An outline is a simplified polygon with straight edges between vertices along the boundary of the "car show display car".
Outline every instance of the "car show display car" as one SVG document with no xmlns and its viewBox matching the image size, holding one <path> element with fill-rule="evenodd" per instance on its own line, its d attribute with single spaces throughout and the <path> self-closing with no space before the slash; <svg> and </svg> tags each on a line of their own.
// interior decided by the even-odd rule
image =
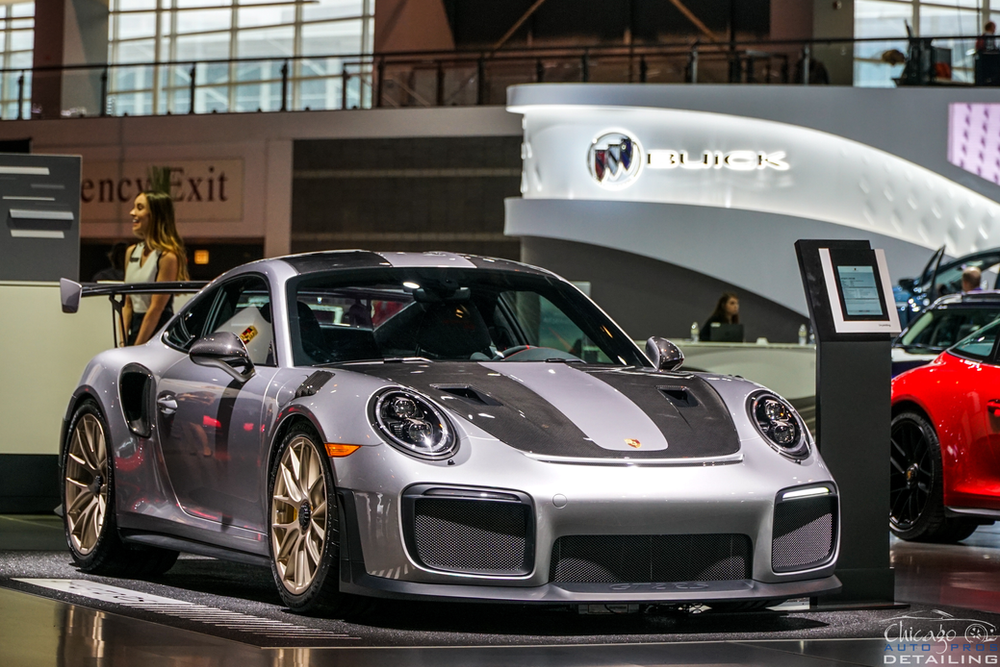
<svg viewBox="0 0 1000 667">
<path fill-rule="evenodd" d="M 1000 291 L 989 290 L 947 295 L 937 300 L 928 308 L 919 313 L 894 341 L 892 347 L 892 375 L 929 363 L 944 350 L 1000 317 Z"/>
<path fill-rule="evenodd" d="M 890 499 L 890 528 L 898 537 L 909 540 L 955 542 L 970 536 L 979 525 L 990 524 L 1000 516 L 1000 494 L 997 490 L 998 471 L 997 453 L 1000 448 L 1000 375 L 996 345 L 1000 322 L 994 322 L 954 345 L 929 364 L 906 372 L 893 379 L 892 392 Z"/>
<path fill-rule="evenodd" d="M 839 503 L 837 486 L 797 412 L 782 398 L 760 385 L 735 377 L 683 372 L 683 355 L 667 339 L 650 338 L 644 352 L 594 303 L 555 273 L 510 261 L 446 253 L 382 253 L 342 250 L 264 260 L 233 269 L 206 286 L 147 345 L 103 351 L 89 363 L 67 408 L 63 442 L 65 528 L 74 561 L 85 572 L 118 575 L 165 573 L 180 551 L 269 566 L 284 604 L 295 611 L 346 610 L 362 596 L 560 604 L 758 605 L 838 592 Z M 85 287 L 63 299 L 71 307 Z"/>
<path fill-rule="evenodd" d="M 1000 248 L 981 250 L 952 260 L 944 261 L 945 247 L 940 247 L 932 256 L 919 276 L 901 279 L 893 289 L 895 302 L 902 326 L 906 326 L 921 312 L 942 296 L 962 292 L 961 275 L 966 268 L 978 268 L 982 274 L 983 287 L 996 287 L 997 271 L 1000 260 Z"/>
</svg>

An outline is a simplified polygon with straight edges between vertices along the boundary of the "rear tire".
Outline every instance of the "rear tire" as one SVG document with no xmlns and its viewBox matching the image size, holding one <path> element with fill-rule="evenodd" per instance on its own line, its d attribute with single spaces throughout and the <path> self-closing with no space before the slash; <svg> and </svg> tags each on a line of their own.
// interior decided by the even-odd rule
<svg viewBox="0 0 1000 667">
<path fill-rule="evenodd" d="M 932 424 L 921 414 L 914 412 L 903 412 L 894 417 L 891 423 L 890 514 L 890 529 L 898 537 L 904 540 L 945 543 L 957 542 L 970 536 L 978 525 L 977 521 L 965 519 L 950 519 L 945 516 L 943 496 L 943 465 L 938 437 Z"/>
<path fill-rule="evenodd" d="M 66 538 L 74 562 L 83 572 L 114 576 L 149 576 L 161 574 L 171 568 L 178 556 L 178 552 L 151 547 L 126 545 L 119 537 L 116 521 L 113 456 L 107 442 L 108 430 L 104 418 L 95 402 L 87 399 L 74 413 L 63 449 L 61 465 L 63 483 L 62 487 L 63 515 Z"/>
<path fill-rule="evenodd" d="M 333 483 L 333 475 L 329 460 L 314 431 L 304 423 L 293 427 L 285 437 L 276 454 L 269 477 L 270 498 L 268 516 L 270 520 L 269 539 L 271 568 L 279 594 L 290 610 L 299 613 L 312 613 L 320 611 L 336 614 L 355 613 L 361 609 L 363 599 L 339 591 L 340 529 L 339 505 Z"/>
</svg>

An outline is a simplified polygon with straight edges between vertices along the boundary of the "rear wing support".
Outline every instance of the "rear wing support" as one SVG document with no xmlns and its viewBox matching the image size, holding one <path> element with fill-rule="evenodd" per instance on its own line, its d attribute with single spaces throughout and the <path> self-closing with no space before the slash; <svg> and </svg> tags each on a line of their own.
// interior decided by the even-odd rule
<svg viewBox="0 0 1000 667">
<path fill-rule="evenodd" d="M 123 334 L 122 308 L 126 294 L 190 294 L 197 293 L 209 283 L 204 281 L 139 283 L 126 284 L 118 283 L 79 283 L 63 277 L 60 281 L 60 296 L 63 313 L 77 313 L 82 297 L 107 296 L 112 305 L 112 324 L 115 346 L 119 344 L 119 334 Z"/>
</svg>

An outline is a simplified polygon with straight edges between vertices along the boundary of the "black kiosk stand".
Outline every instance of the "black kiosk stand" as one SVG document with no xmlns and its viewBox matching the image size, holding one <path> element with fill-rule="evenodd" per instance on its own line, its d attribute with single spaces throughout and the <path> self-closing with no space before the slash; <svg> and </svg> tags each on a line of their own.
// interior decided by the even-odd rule
<svg viewBox="0 0 1000 667">
<path fill-rule="evenodd" d="M 889 503 L 891 340 L 900 330 L 883 251 L 872 249 L 867 241 L 819 240 L 798 240 L 795 246 L 817 342 L 816 417 L 816 442 L 839 487 L 841 507 L 841 544 L 836 573 L 843 585 L 842 593 L 822 599 L 822 604 L 892 603 L 894 599 L 894 575 L 889 563 L 888 507 Z"/>
</svg>

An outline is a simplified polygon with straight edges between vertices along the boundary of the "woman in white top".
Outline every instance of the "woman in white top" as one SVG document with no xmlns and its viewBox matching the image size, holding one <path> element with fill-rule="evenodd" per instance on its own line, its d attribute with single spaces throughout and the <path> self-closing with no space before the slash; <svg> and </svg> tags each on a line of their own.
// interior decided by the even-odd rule
<svg viewBox="0 0 1000 667">
<path fill-rule="evenodd" d="M 176 229 L 173 206 L 170 195 L 162 192 L 143 192 L 136 196 L 131 213 L 133 234 L 140 239 L 139 243 L 130 246 L 126 252 L 125 283 L 166 282 L 189 279 L 184 244 Z M 126 345 L 144 344 L 161 328 L 172 315 L 170 294 L 155 294 L 151 295 L 127 295 L 122 310 Z"/>
</svg>

